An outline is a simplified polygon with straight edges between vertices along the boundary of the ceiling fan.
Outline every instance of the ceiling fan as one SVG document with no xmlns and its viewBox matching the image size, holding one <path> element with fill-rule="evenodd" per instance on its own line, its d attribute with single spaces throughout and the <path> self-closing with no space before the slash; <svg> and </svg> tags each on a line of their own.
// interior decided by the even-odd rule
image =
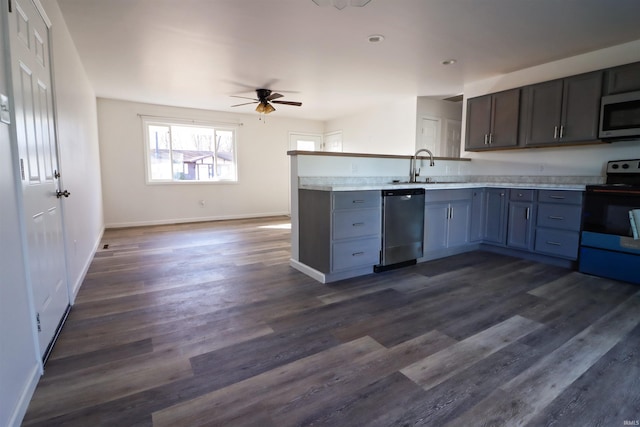
<svg viewBox="0 0 640 427">
<path fill-rule="evenodd" d="M 253 101 L 230 106 L 235 107 L 257 103 L 256 112 L 261 113 L 268 114 L 276 110 L 272 104 L 279 104 L 297 106 L 302 106 L 301 102 L 277 100 L 285 95 L 274 93 L 269 89 L 256 89 L 257 98 L 251 98 L 240 96 L 236 96 L 232 95 L 232 97 L 247 99 L 251 99 Z"/>
</svg>

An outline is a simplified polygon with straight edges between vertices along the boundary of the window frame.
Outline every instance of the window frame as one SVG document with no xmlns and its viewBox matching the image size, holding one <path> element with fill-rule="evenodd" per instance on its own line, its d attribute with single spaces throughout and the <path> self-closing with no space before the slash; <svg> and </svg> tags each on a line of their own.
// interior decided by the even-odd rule
<svg viewBox="0 0 640 427">
<path fill-rule="evenodd" d="M 142 128 L 144 150 L 145 182 L 148 185 L 203 185 L 237 184 L 239 181 L 238 150 L 238 129 L 242 124 L 208 121 L 204 121 L 166 117 L 150 116 L 140 115 Z M 232 142 L 234 158 L 235 172 L 235 177 L 231 179 L 201 180 L 178 180 L 174 178 L 168 179 L 152 179 L 151 174 L 150 150 L 149 141 L 150 136 L 149 131 L 149 126 L 157 126 L 166 127 L 177 126 L 200 127 L 211 128 L 215 131 L 219 130 L 232 132 Z M 173 165 L 173 150 L 171 138 L 170 136 L 170 150 L 172 163 Z"/>
</svg>

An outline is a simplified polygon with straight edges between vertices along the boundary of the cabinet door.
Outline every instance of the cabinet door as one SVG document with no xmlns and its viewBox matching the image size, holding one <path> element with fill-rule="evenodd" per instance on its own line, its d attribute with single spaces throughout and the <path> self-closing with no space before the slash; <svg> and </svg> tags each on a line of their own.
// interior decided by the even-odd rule
<svg viewBox="0 0 640 427">
<path fill-rule="evenodd" d="M 602 86 L 603 72 L 599 71 L 597 72 L 580 75 L 565 79 L 563 89 L 563 111 L 560 131 L 559 134 L 560 142 L 594 141 L 598 140 L 598 124 L 602 91 Z"/>
<path fill-rule="evenodd" d="M 606 95 L 608 95 L 636 91 L 640 91 L 640 62 L 629 64 L 609 69 L 606 73 Z"/>
<path fill-rule="evenodd" d="M 475 189 L 472 193 L 470 220 L 470 242 L 480 242 L 483 238 L 483 228 L 485 212 L 484 205 L 485 207 L 485 201 L 484 196 L 485 192 L 484 189 Z"/>
<path fill-rule="evenodd" d="M 502 189 L 490 188 L 485 190 L 485 201 L 484 236 L 484 241 L 490 243 L 504 245 L 506 238 L 506 222 L 505 224 L 506 213 L 507 189 Z"/>
<path fill-rule="evenodd" d="M 450 206 L 448 226 L 448 232 L 447 247 L 454 247 L 468 244 L 470 239 L 470 220 L 471 202 L 467 200 L 465 201 L 457 201 L 451 202 Z"/>
<path fill-rule="evenodd" d="M 447 247 L 447 243 L 449 207 L 449 203 L 435 203 L 425 205 L 424 233 L 425 251 L 434 251 L 444 249 Z"/>
<path fill-rule="evenodd" d="M 509 202 L 509 216 L 507 238 L 507 245 L 511 247 L 522 249 L 532 249 L 533 224 L 534 224 L 532 217 L 533 205 L 532 203 L 520 202 Z"/>
<path fill-rule="evenodd" d="M 528 116 L 526 121 L 527 125 L 524 142 L 526 146 L 537 145 L 554 144 L 558 142 L 562 109 L 562 94 L 563 84 L 561 79 L 553 81 L 529 86 L 525 88 L 527 100 L 527 112 Z"/>
<path fill-rule="evenodd" d="M 466 142 L 465 146 L 467 150 L 484 149 L 488 149 L 488 139 L 491 129 L 491 118 L 492 96 L 488 95 L 475 98 L 472 98 L 467 101 L 467 115 Z"/>
<path fill-rule="evenodd" d="M 518 126 L 520 98 L 520 88 L 508 91 L 497 93 L 492 96 L 492 108 L 491 129 L 489 142 L 490 148 L 507 147 L 514 147 L 518 145 Z"/>
</svg>

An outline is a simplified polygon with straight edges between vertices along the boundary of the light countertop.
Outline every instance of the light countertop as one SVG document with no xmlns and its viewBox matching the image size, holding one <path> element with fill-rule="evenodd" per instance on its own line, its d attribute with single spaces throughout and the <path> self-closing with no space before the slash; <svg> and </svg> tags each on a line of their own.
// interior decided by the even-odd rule
<svg viewBox="0 0 640 427">
<path fill-rule="evenodd" d="M 432 177 L 433 182 L 406 183 L 406 177 L 300 177 L 298 188 L 303 189 L 325 191 L 351 191 L 382 190 L 407 188 L 444 189 L 493 188 L 516 188 L 546 190 L 561 190 L 584 191 L 587 185 L 604 183 L 604 178 L 597 176 L 470 176 L 460 176 Z"/>
</svg>

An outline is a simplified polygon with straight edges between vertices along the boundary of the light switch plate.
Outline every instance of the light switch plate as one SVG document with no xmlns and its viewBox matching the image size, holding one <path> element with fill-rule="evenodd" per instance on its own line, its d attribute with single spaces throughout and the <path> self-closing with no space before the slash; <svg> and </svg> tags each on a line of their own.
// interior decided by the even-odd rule
<svg viewBox="0 0 640 427">
<path fill-rule="evenodd" d="M 0 94 L 0 121 L 4 122 L 5 123 L 10 124 L 10 116 L 9 101 L 7 96 L 3 94 Z"/>
</svg>

